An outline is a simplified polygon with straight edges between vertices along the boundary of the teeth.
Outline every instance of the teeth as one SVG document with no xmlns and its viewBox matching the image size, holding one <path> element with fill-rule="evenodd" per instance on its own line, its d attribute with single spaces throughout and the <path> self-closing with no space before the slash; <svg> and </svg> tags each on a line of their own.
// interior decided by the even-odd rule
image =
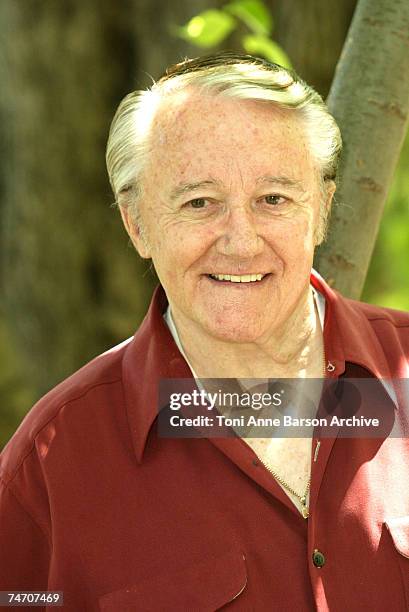
<svg viewBox="0 0 409 612">
<path fill-rule="evenodd" d="M 246 283 L 250 282 L 261 281 L 264 276 L 263 274 L 254 274 L 240 275 L 218 274 L 216 275 L 210 274 L 211 277 L 217 280 L 221 281 L 225 280 L 236 283 Z"/>
</svg>

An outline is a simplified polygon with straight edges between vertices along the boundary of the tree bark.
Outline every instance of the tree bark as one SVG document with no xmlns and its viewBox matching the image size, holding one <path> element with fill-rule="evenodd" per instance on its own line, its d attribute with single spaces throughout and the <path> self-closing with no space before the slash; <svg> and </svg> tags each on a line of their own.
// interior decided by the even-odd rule
<svg viewBox="0 0 409 612">
<path fill-rule="evenodd" d="M 409 108 L 409 72 L 407 68 L 409 57 L 409 3 L 405 0 L 360 0 L 338 66 L 328 101 L 329 108 L 340 126 L 344 142 L 344 149 L 340 169 L 340 181 L 333 211 L 328 240 L 318 251 L 315 265 L 328 282 L 347 296 L 358 299 L 362 290 L 375 242 L 382 213 L 407 128 Z"/>
<path fill-rule="evenodd" d="M 148 267 L 130 249 L 118 215 L 110 206 L 113 200 L 105 169 L 105 142 L 115 106 L 127 91 L 135 70 L 134 31 L 127 17 L 132 7 L 130 2 L 112 3 L 42 0 L 2 0 L 0 8 L 3 26 L 3 54 L 0 102 L 3 121 L 7 136 L 1 172 L 3 189 L 1 257 L 6 327 L 14 351 L 18 352 L 20 368 L 26 383 L 37 397 L 88 360 L 132 333 L 144 315 L 154 281 L 151 275 L 143 275 Z"/>
</svg>

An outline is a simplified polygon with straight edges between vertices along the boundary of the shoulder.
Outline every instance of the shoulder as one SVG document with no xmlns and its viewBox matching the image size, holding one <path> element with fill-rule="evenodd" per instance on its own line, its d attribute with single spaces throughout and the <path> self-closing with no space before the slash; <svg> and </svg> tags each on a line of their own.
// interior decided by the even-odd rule
<svg viewBox="0 0 409 612">
<path fill-rule="evenodd" d="M 326 304 L 325 327 L 327 331 L 327 338 L 339 349 L 339 358 L 363 365 L 378 376 L 403 379 L 409 377 L 409 313 L 386 307 L 371 304 L 345 297 L 327 283 L 314 269 L 311 276 L 311 283 L 325 298 Z"/>
<path fill-rule="evenodd" d="M 363 322 L 368 322 L 371 326 L 376 327 L 383 326 L 401 330 L 404 335 L 409 327 L 409 312 L 402 311 L 371 304 L 345 297 L 338 291 L 330 286 L 317 271 L 313 269 L 311 275 L 311 285 L 323 296 L 331 311 L 335 312 L 338 319 L 347 327 L 352 327 L 358 325 Z"/>
<path fill-rule="evenodd" d="M 394 362 L 393 371 L 397 377 L 407 376 L 409 364 L 409 313 L 385 307 L 370 304 L 343 297 L 337 293 L 337 319 L 342 328 L 343 336 L 352 344 L 361 342 L 364 346 L 369 341 L 369 346 L 375 347 L 375 343 L 381 347 L 389 366 Z"/>
<path fill-rule="evenodd" d="M 79 430 L 87 421 L 95 410 L 104 411 L 104 404 L 110 401 L 110 406 L 115 407 L 115 397 L 120 399 L 122 395 L 122 363 L 125 352 L 132 339 L 132 337 L 95 358 L 55 387 L 37 402 L 26 415 L 19 427 L 0 455 L 0 476 L 5 483 L 13 479 L 14 475 L 30 454 L 41 455 L 41 445 L 58 431 L 74 429 Z"/>
<path fill-rule="evenodd" d="M 400 330 L 401 328 L 403 335 L 409 331 L 409 313 L 404 311 L 396 310 L 391 308 L 379 306 L 343 297 L 338 293 L 338 297 L 342 305 L 346 312 L 353 312 L 363 317 L 374 327 L 379 327 L 379 325 L 383 325 Z"/>
<path fill-rule="evenodd" d="M 350 308 L 361 313 L 370 323 L 383 322 L 397 328 L 409 329 L 409 313 L 404 311 L 397 310 L 390 308 L 378 306 L 347 298 L 343 298 Z"/>
</svg>

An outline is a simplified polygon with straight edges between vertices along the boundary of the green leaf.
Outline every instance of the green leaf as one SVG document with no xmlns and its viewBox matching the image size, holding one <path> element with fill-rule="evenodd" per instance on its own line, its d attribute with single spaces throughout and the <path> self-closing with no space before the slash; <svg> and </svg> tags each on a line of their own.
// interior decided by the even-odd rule
<svg viewBox="0 0 409 612">
<path fill-rule="evenodd" d="M 273 25 L 273 19 L 268 9 L 262 1 L 263 0 L 237 0 L 224 6 L 223 9 L 227 11 L 245 23 L 246 26 L 256 34 L 268 35 L 271 33 Z"/>
<path fill-rule="evenodd" d="M 216 46 L 220 43 L 232 32 L 236 25 L 236 21 L 233 17 L 222 11 L 211 9 L 203 12 L 195 16 L 185 25 L 177 29 L 178 36 L 202 48 L 208 48 Z"/>
<path fill-rule="evenodd" d="M 291 68 L 291 62 L 289 58 L 282 48 L 276 43 L 267 37 L 260 35 L 246 35 L 242 40 L 243 46 L 247 53 L 258 56 L 262 56 L 269 61 L 276 63 L 286 68 Z"/>
</svg>

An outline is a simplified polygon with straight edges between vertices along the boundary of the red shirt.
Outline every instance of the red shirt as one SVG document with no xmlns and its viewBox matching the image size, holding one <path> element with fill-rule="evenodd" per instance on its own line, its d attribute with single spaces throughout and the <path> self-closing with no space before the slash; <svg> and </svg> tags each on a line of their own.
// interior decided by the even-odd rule
<svg viewBox="0 0 409 612">
<path fill-rule="evenodd" d="M 244 612 L 274 610 L 313 610 L 337 612 L 409 610 L 409 444 L 407 439 L 322 439 L 317 459 L 311 463 L 310 517 L 306 521 L 247 444 L 241 439 L 175 439 L 156 436 L 158 379 L 163 378 L 188 378 L 192 375 L 161 316 L 168 305 L 162 288 L 158 288 L 144 322 L 134 337 L 97 358 L 52 390 L 31 410 L 1 455 L 0 518 L 0 590 L 59 590 L 64 592 L 64 610 L 75 612 L 92 611 L 211 611 L 225 607 Z M 324 340 L 327 359 L 336 366 L 331 376 L 359 376 L 397 378 L 408 377 L 409 315 L 344 299 L 313 274 L 312 283 L 326 298 Z M 398 419 L 408 418 L 401 404 L 393 409 Z"/>
</svg>

